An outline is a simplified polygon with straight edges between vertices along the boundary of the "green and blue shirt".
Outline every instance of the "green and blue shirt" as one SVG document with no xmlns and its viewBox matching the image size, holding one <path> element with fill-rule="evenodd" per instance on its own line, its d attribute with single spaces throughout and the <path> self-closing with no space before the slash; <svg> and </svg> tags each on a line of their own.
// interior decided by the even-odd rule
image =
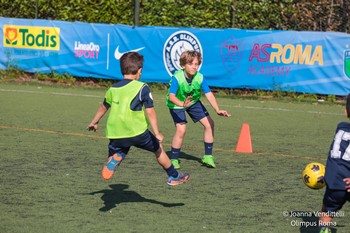
<svg viewBox="0 0 350 233">
<path fill-rule="evenodd" d="M 183 69 L 182 69 L 175 72 L 170 81 L 170 87 L 167 94 L 166 98 L 166 102 L 167 106 L 171 109 L 181 109 L 184 107 L 177 106 L 169 100 L 170 93 L 175 95 L 180 101 L 185 101 L 188 96 L 192 96 L 191 100 L 193 101 L 193 104 L 199 101 L 201 96 L 201 92 L 202 90 L 205 94 L 211 91 L 209 87 L 202 74 L 198 72 L 190 79 L 186 78 L 185 74 Z"/>
<path fill-rule="evenodd" d="M 153 100 L 148 86 L 142 82 L 134 80 L 122 80 L 108 89 L 105 95 L 104 106 L 111 111 L 110 112 L 107 120 L 106 131 L 106 137 L 112 139 L 127 138 L 136 136 L 142 134 L 148 129 L 148 121 L 145 115 L 144 108 L 148 108 L 153 107 Z"/>
</svg>

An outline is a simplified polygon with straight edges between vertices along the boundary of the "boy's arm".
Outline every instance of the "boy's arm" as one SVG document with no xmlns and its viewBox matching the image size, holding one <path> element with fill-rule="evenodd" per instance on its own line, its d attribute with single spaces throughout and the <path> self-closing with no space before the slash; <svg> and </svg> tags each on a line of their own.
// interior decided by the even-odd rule
<svg viewBox="0 0 350 233">
<path fill-rule="evenodd" d="M 192 101 L 191 100 L 192 96 L 188 96 L 185 101 L 182 101 L 177 98 L 176 95 L 177 92 L 179 87 L 177 79 L 174 77 L 173 76 L 170 83 L 169 92 L 169 101 L 176 105 L 180 107 L 185 107 L 185 108 L 189 106 L 194 102 Z"/>
<path fill-rule="evenodd" d="M 150 107 L 152 108 L 145 108 L 145 111 L 150 124 L 153 132 L 156 138 L 161 142 L 163 141 L 164 137 L 159 131 L 157 117 L 154 107 Z"/>
<path fill-rule="evenodd" d="M 205 94 L 206 97 L 209 102 L 218 115 L 222 116 L 229 117 L 232 115 L 228 113 L 228 112 L 224 110 L 220 110 L 215 97 L 213 93 L 211 92 L 209 92 Z"/>
<path fill-rule="evenodd" d="M 103 103 L 102 103 L 98 109 L 94 117 L 91 122 L 88 126 L 87 128 L 90 132 L 91 131 L 97 132 L 98 130 L 98 124 L 100 120 L 108 110 Z"/>
<path fill-rule="evenodd" d="M 169 95 L 169 101 L 170 101 L 176 105 L 181 107 L 185 107 L 185 108 L 190 106 L 193 102 L 192 99 L 191 101 L 192 96 L 188 96 L 184 102 L 180 101 L 176 96 L 175 94 L 171 93 Z"/>
</svg>

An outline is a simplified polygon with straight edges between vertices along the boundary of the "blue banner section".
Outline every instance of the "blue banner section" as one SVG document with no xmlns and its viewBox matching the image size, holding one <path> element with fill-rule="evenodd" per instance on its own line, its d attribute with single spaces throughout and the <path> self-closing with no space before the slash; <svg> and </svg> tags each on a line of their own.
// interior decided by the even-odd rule
<svg viewBox="0 0 350 233">
<path fill-rule="evenodd" d="M 270 31 L 228 29 L 209 29 L 141 26 L 135 27 L 123 25 L 95 24 L 46 20 L 33 20 L 9 18 L 0 18 L 0 27 L 2 32 L 0 36 L 0 69 L 6 69 L 10 66 L 29 72 L 68 74 L 75 76 L 121 80 L 121 76 L 119 60 L 123 53 L 130 51 L 137 51 L 145 56 L 145 61 L 141 81 L 152 82 L 168 83 L 172 74 L 179 68 L 179 56 L 185 50 L 197 50 L 203 54 L 203 62 L 199 70 L 206 78 L 210 86 L 225 88 L 245 88 L 267 90 L 278 90 L 305 93 L 344 95 L 350 93 L 350 35 L 345 33 L 327 32 Z"/>
</svg>

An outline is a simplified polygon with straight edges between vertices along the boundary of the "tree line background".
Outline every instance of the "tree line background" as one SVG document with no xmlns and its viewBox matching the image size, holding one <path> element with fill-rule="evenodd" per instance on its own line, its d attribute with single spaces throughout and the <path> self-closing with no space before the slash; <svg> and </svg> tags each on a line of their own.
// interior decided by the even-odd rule
<svg viewBox="0 0 350 233">
<path fill-rule="evenodd" d="M 246 0 L 242 1 L 236 0 L 59 0 L 0 0 L 0 16 L 13 18 L 42 19 L 60 20 L 73 22 L 77 21 L 91 23 L 118 24 L 146 26 L 163 26 L 209 28 L 229 28 L 271 30 L 321 31 L 333 31 L 349 33 L 350 29 L 350 0 Z"/>
</svg>

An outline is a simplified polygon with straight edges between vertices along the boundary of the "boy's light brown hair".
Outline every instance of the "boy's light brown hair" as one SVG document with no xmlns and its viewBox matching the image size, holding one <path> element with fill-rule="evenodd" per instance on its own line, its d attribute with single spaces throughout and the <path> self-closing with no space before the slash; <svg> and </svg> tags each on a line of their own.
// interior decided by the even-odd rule
<svg viewBox="0 0 350 233">
<path fill-rule="evenodd" d="M 202 56 L 200 52 L 192 50 L 190 50 L 182 53 L 180 57 L 180 66 L 182 67 L 189 63 L 190 63 L 197 57 L 199 64 L 197 65 L 201 65 L 202 61 Z"/>
</svg>

